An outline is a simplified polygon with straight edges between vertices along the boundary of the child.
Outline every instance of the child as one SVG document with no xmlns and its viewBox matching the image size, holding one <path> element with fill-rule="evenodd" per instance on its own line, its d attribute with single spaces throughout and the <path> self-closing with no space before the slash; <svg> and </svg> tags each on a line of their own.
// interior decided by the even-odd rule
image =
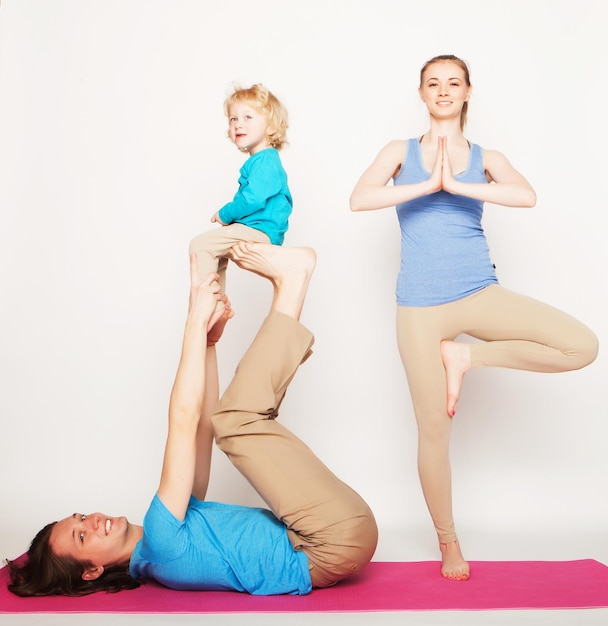
<svg viewBox="0 0 608 626">
<path fill-rule="evenodd" d="M 237 88 L 225 101 L 224 106 L 229 122 L 228 136 L 240 151 L 247 153 L 249 157 L 240 170 L 239 188 L 233 199 L 212 216 L 211 221 L 222 227 L 198 235 L 190 242 L 190 254 L 196 254 L 198 271 L 201 278 L 212 272 L 218 273 L 221 292 L 225 294 L 225 275 L 227 263 L 227 254 L 231 247 L 240 241 L 267 243 L 282 245 L 288 226 L 288 219 L 292 210 L 292 198 L 278 152 L 286 142 L 286 131 L 288 127 L 288 113 L 276 97 L 261 84 L 256 84 L 249 88 Z M 221 300 L 218 304 L 218 312 L 222 307 Z M 211 326 L 216 320 L 213 316 Z"/>
</svg>

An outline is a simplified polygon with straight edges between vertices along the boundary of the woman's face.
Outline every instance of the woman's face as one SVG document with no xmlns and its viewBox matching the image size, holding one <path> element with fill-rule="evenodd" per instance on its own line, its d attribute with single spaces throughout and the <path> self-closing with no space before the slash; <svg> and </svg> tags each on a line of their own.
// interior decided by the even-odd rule
<svg viewBox="0 0 608 626">
<path fill-rule="evenodd" d="M 424 72 L 419 90 L 420 97 L 427 107 L 431 116 L 441 119 L 448 119 L 454 117 L 459 119 L 464 103 L 469 97 L 472 90 L 471 86 L 467 85 L 464 70 L 457 64 L 451 61 L 440 61 L 430 64 Z"/>
</svg>

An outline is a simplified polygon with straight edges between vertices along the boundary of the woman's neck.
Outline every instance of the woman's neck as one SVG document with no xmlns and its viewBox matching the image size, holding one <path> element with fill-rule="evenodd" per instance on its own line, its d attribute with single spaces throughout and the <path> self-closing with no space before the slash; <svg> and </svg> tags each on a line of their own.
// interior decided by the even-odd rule
<svg viewBox="0 0 608 626">
<path fill-rule="evenodd" d="M 430 128 L 424 135 L 422 141 L 433 143 L 434 146 L 440 137 L 447 137 L 449 145 L 455 146 L 461 144 L 466 144 L 467 141 L 460 127 L 460 120 L 438 120 L 431 118 Z"/>
<path fill-rule="evenodd" d="M 435 146 L 437 145 L 439 137 L 446 137 L 449 145 L 453 147 L 462 146 L 469 146 L 469 142 L 461 131 L 450 133 L 433 132 L 433 130 L 430 130 L 420 137 L 420 144 L 427 144 Z"/>
</svg>

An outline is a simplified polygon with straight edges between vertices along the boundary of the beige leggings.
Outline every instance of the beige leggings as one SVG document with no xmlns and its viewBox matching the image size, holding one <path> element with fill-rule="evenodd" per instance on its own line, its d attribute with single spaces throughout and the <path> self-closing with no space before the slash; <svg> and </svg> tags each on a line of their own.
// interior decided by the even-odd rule
<svg viewBox="0 0 608 626">
<path fill-rule="evenodd" d="M 294 548 L 305 552 L 308 558 L 313 587 L 326 587 L 358 571 L 372 559 L 377 543 L 377 526 L 371 510 L 357 493 L 334 475 L 305 444 L 276 420 L 282 399 L 299 366 L 311 353 L 314 336 L 294 318 L 273 311 L 264 322 L 252 344 L 238 365 L 234 378 L 220 400 L 212 419 L 212 423 L 217 444 L 228 456 L 234 465 L 258 492 L 276 516 L 286 525 L 289 538 Z"/>
<path fill-rule="evenodd" d="M 271 243 L 269 238 L 264 232 L 239 223 L 235 223 L 219 227 L 198 235 L 190 242 L 190 254 L 196 253 L 199 277 L 204 278 L 209 273 L 214 272 L 219 274 L 219 282 L 222 292 L 225 293 L 226 283 L 225 277 L 228 260 L 226 256 L 231 247 L 240 241 L 244 241 L 264 243 Z"/>
<path fill-rule="evenodd" d="M 464 299 L 443 305 L 426 307 L 397 307 L 397 340 L 415 411 L 418 428 L 418 469 L 424 496 L 440 542 L 455 541 L 456 536 L 452 514 L 451 475 L 448 452 L 452 420 L 446 412 L 446 377 L 440 351 L 440 341 L 453 340 L 461 333 L 484 341 L 470 344 L 472 367 L 501 367 L 540 372 L 561 372 L 579 369 L 591 363 L 597 355 L 598 341 L 593 332 L 574 318 L 550 306 L 496 285 L 492 285 Z"/>
</svg>

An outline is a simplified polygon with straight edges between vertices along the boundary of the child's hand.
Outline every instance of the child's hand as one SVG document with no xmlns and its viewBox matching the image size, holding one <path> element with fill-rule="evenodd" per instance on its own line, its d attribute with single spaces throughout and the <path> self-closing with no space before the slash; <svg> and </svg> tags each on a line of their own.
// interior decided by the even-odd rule
<svg viewBox="0 0 608 626">
<path fill-rule="evenodd" d="M 218 223 L 223 226 L 227 224 L 224 224 L 219 217 L 219 212 L 216 212 L 211 218 L 211 222 L 214 223 Z"/>
</svg>

